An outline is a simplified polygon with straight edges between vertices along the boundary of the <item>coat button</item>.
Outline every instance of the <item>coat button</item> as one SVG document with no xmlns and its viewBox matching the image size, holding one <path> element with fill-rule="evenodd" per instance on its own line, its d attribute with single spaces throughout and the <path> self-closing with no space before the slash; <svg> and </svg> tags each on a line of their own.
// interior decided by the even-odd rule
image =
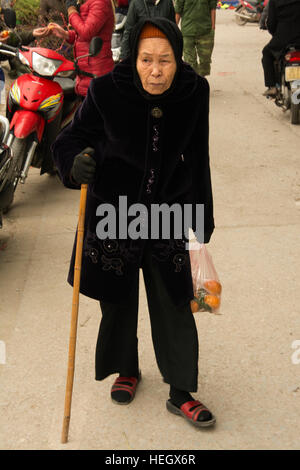
<svg viewBox="0 0 300 470">
<path fill-rule="evenodd" d="M 154 107 L 151 111 L 151 113 L 152 117 L 157 118 L 161 118 L 163 114 L 162 110 L 158 107 Z"/>
</svg>

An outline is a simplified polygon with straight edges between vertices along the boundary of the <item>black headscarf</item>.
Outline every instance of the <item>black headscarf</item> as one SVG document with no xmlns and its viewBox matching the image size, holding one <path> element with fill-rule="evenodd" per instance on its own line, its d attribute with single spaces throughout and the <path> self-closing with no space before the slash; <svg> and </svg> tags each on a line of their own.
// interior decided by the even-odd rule
<svg viewBox="0 0 300 470">
<path fill-rule="evenodd" d="M 137 23 L 131 31 L 129 39 L 129 43 L 131 52 L 131 63 L 133 71 L 134 81 L 135 84 L 141 93 L 148 99 L 157 99 L 157 95 L 152 95 L 145 91 L 140 80 L 140 78 L 136 68 L 136 64 L 138 52 L 139 40 L 140 35 L 145 25 L 149 23 L 162 31 L 168 40 L 173 50 L 177 66 L 175 75 L 171 87 L 159 96 L 163 97 L 169 94 L 173 90 L 176 85 L 176 81 L 182 66 L 183 43 L 183 39 L 181 31 L 175 23 L 165 18 L 155 17 L 151 18 L 143 18 Z"/>
</svg>

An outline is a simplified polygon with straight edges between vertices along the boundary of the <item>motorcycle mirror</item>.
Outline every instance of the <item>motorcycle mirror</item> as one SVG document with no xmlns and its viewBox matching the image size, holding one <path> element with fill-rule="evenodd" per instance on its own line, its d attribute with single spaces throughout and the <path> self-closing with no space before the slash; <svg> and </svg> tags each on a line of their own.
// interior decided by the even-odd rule
<svg viewBox="0 0 300 470">
<path fill-rule="evenodd" d="M 93 57 L 97 56 L 100 52 L 102 48 L 103 44 L 103 40 L 99 37 L 93 37 L 90 43 L 89 50 L 89 54 L 92 58 Z"/>
<path fill-rule="evenodd" d="M 7 26 L 12 29 L 14 29 L 16 26 L 16 14 L 14 10 L 12 9 L 3 9 L 2 12 L 4 17 L 4 21 Z"/>
<path fill-rule="evenodd" d="M 74 62 L 75 62 L 75 66 L 77 66 L 79 60 L 86 57 L 94 57 L 98 55 L 102 49 L 103 41 L 100 37 L 93 37 L 90 43 L 89 49 L 89 53 L 81 56 L 77 57 Z"/>
</svg>

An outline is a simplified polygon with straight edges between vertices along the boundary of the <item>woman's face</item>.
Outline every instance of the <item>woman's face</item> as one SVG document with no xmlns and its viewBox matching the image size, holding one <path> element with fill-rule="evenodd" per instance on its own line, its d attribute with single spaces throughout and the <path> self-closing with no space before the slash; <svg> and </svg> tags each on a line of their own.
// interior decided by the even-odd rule
<svg viewBox="0 0 300 470">
<path fill-rule="evenodd" d="M 136 67 L 144 90 L 153 95 L 158 95 L 164 93 L 171 86 L 176 70 L 176 62 L 173 50 L 168 40 L 163 38 L 148 38 L 144 39 L 141 39 L 139 43 Z"/>
</svg>

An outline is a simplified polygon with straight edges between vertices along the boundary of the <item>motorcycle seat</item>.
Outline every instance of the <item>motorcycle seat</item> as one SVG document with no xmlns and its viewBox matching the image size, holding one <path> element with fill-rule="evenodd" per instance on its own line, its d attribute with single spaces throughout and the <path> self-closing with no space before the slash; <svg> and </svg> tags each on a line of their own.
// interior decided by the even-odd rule
<svg viewBox="0 0 300 470">
<path fill-rule="evenodd" d="M 286 46 L 284 50 L 285 53 L 288 52 L 299 50 L 300 50 L 300 44 L 290 44 Z"/>
<path fill-rule="evenodd" d="M 64 93 L 64 95 L 70 95 L 75 93 L 75 80 L 69 78 L 59 77 L 55 77 L 54 80 L 56 82 L 60 85 Z"/>
</svg>

